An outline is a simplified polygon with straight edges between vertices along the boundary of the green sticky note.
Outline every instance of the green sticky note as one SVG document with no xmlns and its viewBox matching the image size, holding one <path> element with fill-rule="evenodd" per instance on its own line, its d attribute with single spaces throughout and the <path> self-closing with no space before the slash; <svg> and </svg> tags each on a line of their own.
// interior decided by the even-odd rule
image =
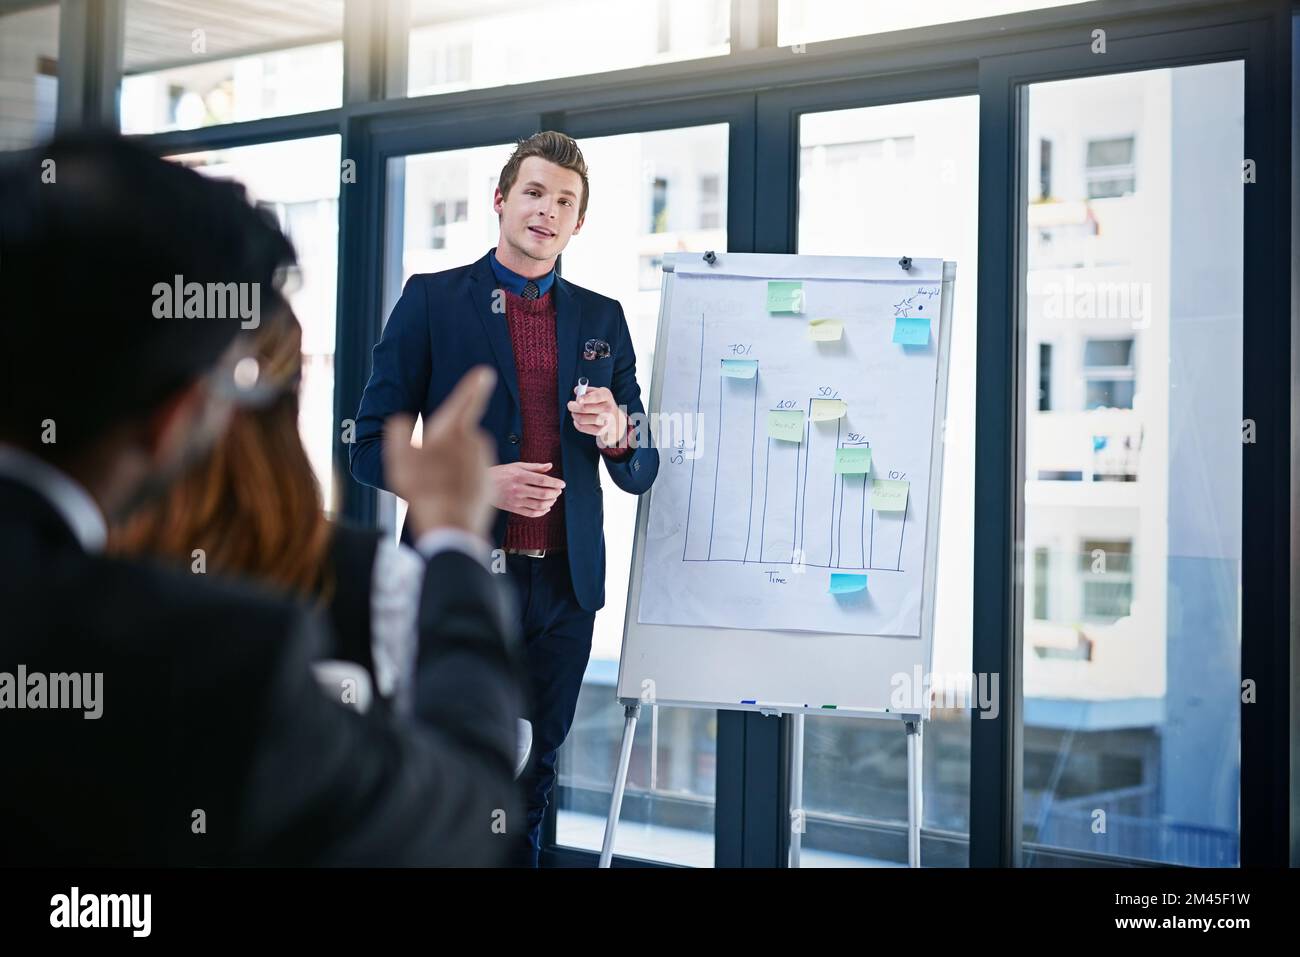
<svg viewBox="0 0 1300 957">
<path fill-rule="evenodd" d="M 846 594 L 865 590 L 867 586 L 867 574 L 831 573 L 829 593 L 834 594 Z"/>
<path fill-rule="evenodd" d="M 768 414 L 767 429 L 768 436 L 775 439 L 794 442 L 801 442 L 804 432 L 804 411 L 797 409 L 791 410 L 784 409 L 780 410 L 770 410 Z"/>
<path fill-rule="evenodd" d="M 811 421 L 831 421 L 842 417 L 847 411 L 847 404 L 844 400 L 836 399 L 813 399 L 811 405 Z"/>
<path fill-rule="evenodd" d="M 814 341 L 825 342 L 839 341 L 842 337 L 843 327 L 842 321 L 838 319 L 823 319 L 810 319 L 808 330 L 809 338 Z"/>
<path fill-rule="evenodd" d="M 905 511 L 910 483 L 906 481 L 877 479 L 872 482 L 871 497 L 871 508 L 876 511 L 888 512 L 899 511 Z"/>
<path fill-rule="evenodd" d="M 892 342 L 904 345 L 925 345 L 929 342 L 930 330 L 930 319 L 925 317 L 896 317 L 895 325 Z"/>
<path fill-rule="evenodd" d="M 871 463 L 871 448 L 866 446 L 836 448 L 834 472 L 838 474 L 859 474 L 869 472 Z"/>
<path fill-rule="evenodd" d="M 753 379 L 758 369 L 758 360 L 750 359 L 722 359 L 722 374 L 728 377 L 746 379 Z"/>
<path fill-rule="evenodd" d="M 802 313 L 804 309 L 804 301 L 801 281 L 769 281 L 767 288 L 767 309 L 769 313 Z"/>
</svg>

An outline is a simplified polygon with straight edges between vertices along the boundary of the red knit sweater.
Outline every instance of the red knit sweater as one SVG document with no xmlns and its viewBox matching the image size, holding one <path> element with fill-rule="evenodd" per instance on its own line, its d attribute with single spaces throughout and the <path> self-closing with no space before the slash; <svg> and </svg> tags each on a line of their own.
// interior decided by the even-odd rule
<svg viewBox="0 0 1300 957">
<path fill-rule="evenodd" d="M 518 381 L 522 423 L 520 462 L 552 463 L 552 468 L 543 474 L 563 479 L 563 467 L 560 440 L 560 419 L 556 410 L 558 365 L 554 299 L 551 292 L 534 300 L 527 300 L 503 289 L 506 299 L 506 317 L 511 337 Z M 548 514 L 535 518 L 509 513 L 504 548 L 543 549 L 563 548 L 566 544 L 564 509 L 566 495 L 563 490 Z M 602 453 L 617 460 L 631 453 L 629 448 L 602 449 Z"/>
<path fill-rule="evenodd" d="M 557 355 L 554 300 L 549 290 L 547 294 L 534 300 L 527 300 L 506 291 L 506 316 L 511 337 L 517 374 L 522 422 L 520 462 L 553 463 L 546 476 L 563 478 L 559 425 L 555 407 L 557 392 Z M 563 492 L 548 514 L 535 518 L 509 513 L 505 548 L 556 548 L 564 546 L 566 541 L 564 515 L 565 496 Z"/>
</svg>

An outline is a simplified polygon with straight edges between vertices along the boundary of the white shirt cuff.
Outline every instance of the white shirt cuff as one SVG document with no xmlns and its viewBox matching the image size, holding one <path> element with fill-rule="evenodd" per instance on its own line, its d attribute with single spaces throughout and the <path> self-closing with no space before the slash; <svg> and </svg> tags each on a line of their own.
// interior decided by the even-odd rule
<svg viewBox="0 0 1300 957">
<path fill-rule="evenodd" d="M 491 547 L 487 540 L 482 537 L 461 529 L 443 527 L 432 529 L 422 534 L 415 543 L 416 550 L 428 561 L 441 551 L 452 550 L 459 551 L 475 559 L 486 569 L 491 571 Z"/>
</svg>

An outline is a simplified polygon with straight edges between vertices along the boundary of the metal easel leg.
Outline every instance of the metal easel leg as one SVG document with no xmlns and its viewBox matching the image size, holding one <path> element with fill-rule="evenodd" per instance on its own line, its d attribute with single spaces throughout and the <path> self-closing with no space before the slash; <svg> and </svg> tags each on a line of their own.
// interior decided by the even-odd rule
<svg viewBox="0 0 1300 957">
<path fill-rule="evenodd" d="M 904 721 L 907 738 L 908 779 L 908 867 L 920 867 L 920 849 L 921 827 L 923 818 L 922 789 L 922 722 L 918 719 Z"/>
<path fill-rule="evenodd" d="M 805 819 L 802 796 L 803 788 L 804 738 L 804 713 L 795 713 L 793 717 L 791 741 L 790 794 L 790 833 L 788 867 L 793 868 L 800 867 L 802 835 L 805 829 Z"/>
<path fill-rule="evenodd" d="M 615 836 L 629 768 L 636 724 L 639 716 L 640 702 L 625 703 L 625 721 L 619 759 L 598 867 L 607 869 L 611 866 Z"/>
</svg>

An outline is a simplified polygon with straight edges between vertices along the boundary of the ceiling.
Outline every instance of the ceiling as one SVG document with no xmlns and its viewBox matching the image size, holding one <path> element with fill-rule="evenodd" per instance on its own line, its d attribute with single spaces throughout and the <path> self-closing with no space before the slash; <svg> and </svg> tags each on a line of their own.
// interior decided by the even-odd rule
<svg viewBox="0 0 1300 957">
<path fill-rule="evenodd" d="M 130 73 L 338 39 L 342 36 L 343 0 L 157 0 L 126 0 L 124 72 Z M 204 30 L 205 52 L 197 55 L 192 48 L 195 29 Z"/>
</svg>

